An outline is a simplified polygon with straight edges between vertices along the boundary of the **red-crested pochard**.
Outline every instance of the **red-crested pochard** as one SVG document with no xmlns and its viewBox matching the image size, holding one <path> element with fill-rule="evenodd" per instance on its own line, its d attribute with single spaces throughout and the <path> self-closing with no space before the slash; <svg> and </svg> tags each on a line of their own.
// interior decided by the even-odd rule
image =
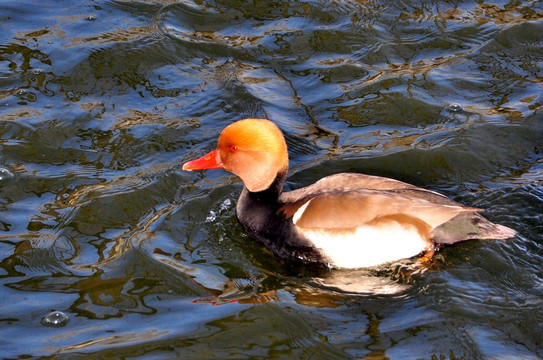
<svg viewBox="0 0 543 360">
<path fill-rule="evenodd" d="M 342 173 L 326 177 L 309 186 L 289 192 L 282 192 L 288 169 L 288 156 L 286 143 L 282 133 L 273 122 L 262 119 L 245 119 L 233 123 L 225 128 L 219 136 L 217 149 L 202 157 L 184 164 L 182 170 L 192 170 L 222 168 L 239 176 L 245 185 L 235 208 L 239 222 L 250 236 L 261 242 L 275 254 L 280 257 L 324 264 L 331 267 L 348 268 L 368 267 L 418 255 L 429 260 L 440 245 L 475 239 L 506 239 L 515 236 L 516 232 L 510 228 L 492 223 L 480 215 L 480 209 L 464 206 L 436 192 L 427 190 L 399 181 L 387 178 L 353 173 Z"/>
</svg>

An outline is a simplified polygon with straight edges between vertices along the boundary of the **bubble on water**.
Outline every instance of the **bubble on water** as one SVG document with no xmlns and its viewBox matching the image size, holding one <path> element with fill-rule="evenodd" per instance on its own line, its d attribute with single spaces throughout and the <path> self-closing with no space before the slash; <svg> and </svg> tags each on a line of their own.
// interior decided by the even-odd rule
<svg viewBox="0 0 543 360">
<path fill-rule="evenodd" d="M 22 100 L 25 100 L 33 102 L 36 101 L 37 97 L 36 94 L 26 89 L 18 89 L 18 90 L 14 92 L 15 96 L 16 96 Z M 18 103 L 21 104 L 22 102 Z"/>
<path fill-rule="evenodd" d="M 214 211 L 210 211 L 209 215 L 207 216 L 205 221 L 207 222 L 211 222 L 216 220 L 217 216 L 215 212 Z"/>
<path fill-rule="evenodd" d="M 36 69 L 32 69 L 31 72 L 34 75 L 39 75 L 45 72 L 43 70 L 39 68 L 34 68 Z"/>
<path fill-rule="evenodd" d="M 68 323 L 69 319 L 68 315 L 60 311 L 54 311 L 49 314 L 41 319 L 41 324 L 45 326 L 52 327 L 62 327 L 66 325 Z"/>
<path fill-rule="evenodd" d="M 14 174 L 7 169 L 5 168 L 0 167 L 0 181 L 5 180 L 6 180 L 10 179 L 14 177 Z"/>
<path fill-rule="evenodd" d="M 93 15 L 89 15 L 85 17 L 85 20 L 89 21 L 93 21 L 96 20 L 96 16 Z"/>
<path fill-rule="evenodd" d="M 448 110 L 451 112 L 458 112 L 463 111 L 463 107 L 459 104 L 457 103 L 453 103 L 448 106 Z"/>
</svg>

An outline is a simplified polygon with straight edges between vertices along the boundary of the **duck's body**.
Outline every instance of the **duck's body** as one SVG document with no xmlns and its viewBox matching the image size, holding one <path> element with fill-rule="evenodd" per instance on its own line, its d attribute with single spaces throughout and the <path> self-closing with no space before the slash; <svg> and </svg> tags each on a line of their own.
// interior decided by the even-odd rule
<svg viewBox="0 0 543 360">
<path fill-rule="evenodd" d="M 189 170 L 215 168 L 225 168 L 241 177 L 245 186 L 236 205 L 237 216 L 242 226 L 249 235 L 261 242 L 275 254 L 281 257 L 325 264 L 332 267 L 353 268 L 373 266 L 421 254 L 430 259 L 436 246 L 474 239 L 505 239 L 515 236 L 515 231 L 506 227 L 491 223 L 479 214 L 479 209 L 464 206 L 438 193 L 395 180 L 381 177 L 347 173 L 328 176 L 307 187 L 284 193 L 282 191 L 288 168 L 288 155 L 282 132 L 269 120 L 247 119 L 232 124 L 221 133 L 218 149 L 203 157 L 185 164 L 182 169 Z"/>
</svg>

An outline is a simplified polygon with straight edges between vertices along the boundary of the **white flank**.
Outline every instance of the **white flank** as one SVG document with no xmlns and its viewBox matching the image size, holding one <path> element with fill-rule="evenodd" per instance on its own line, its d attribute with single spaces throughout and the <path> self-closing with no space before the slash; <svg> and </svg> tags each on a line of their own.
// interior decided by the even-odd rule
<svg viewBox="0 0 543 360">
<path fill-rule="evenodd" d="M 327 256 L 332 267 L 349 268 L 358 268 L 375 266 L 385 263 L 415 256 L 425 250 L 428 243 L 423 239 L 415 229 L 407 229 L 400 224 L 394 223 L 382 228 L 367 226 L 360 226 L 351 232 L 338 232 L 325 229 L 307 229 L 299 228 L 300 232 Z"/>
</svg>

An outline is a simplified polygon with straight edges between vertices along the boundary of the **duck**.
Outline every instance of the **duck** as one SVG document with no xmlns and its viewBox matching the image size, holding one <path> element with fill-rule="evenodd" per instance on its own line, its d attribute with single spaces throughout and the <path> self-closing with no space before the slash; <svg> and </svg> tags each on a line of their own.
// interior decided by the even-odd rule
<svg viewBox="0 0 543 360">
<path fill-rule="evenodd" d="M 440 193 L 390 178 L 356 173 L 340 173 L 324 177 L 311 185 L 283 193 L 283 188 L 288 172 L 289 160 L 287 146 L 283 133 L 272 121 L 264 119 L 244 119 L 229 124 L 219 135 L 217 148 L 202 157 L 184 163 L 181 169 L 189 171 L 209 169 L 223 169 L 237 175 L 244 185 L 236 205 L 236 215 L 244 231 L 253 239 L 261 243 L 276 256 L 290 260 L 321 265 L 331 268 L 355 269 L 379 266 L 404 259 L 415 258 L 426 262 L 432 259 L 434 253 L 442 247 L 464 241 L 489 239 L 504 240 L 514 237 L 517 233 L 512 229 L 489 221 L 480 214 L 482 209 L 463 205 Z"/>
</svg>

